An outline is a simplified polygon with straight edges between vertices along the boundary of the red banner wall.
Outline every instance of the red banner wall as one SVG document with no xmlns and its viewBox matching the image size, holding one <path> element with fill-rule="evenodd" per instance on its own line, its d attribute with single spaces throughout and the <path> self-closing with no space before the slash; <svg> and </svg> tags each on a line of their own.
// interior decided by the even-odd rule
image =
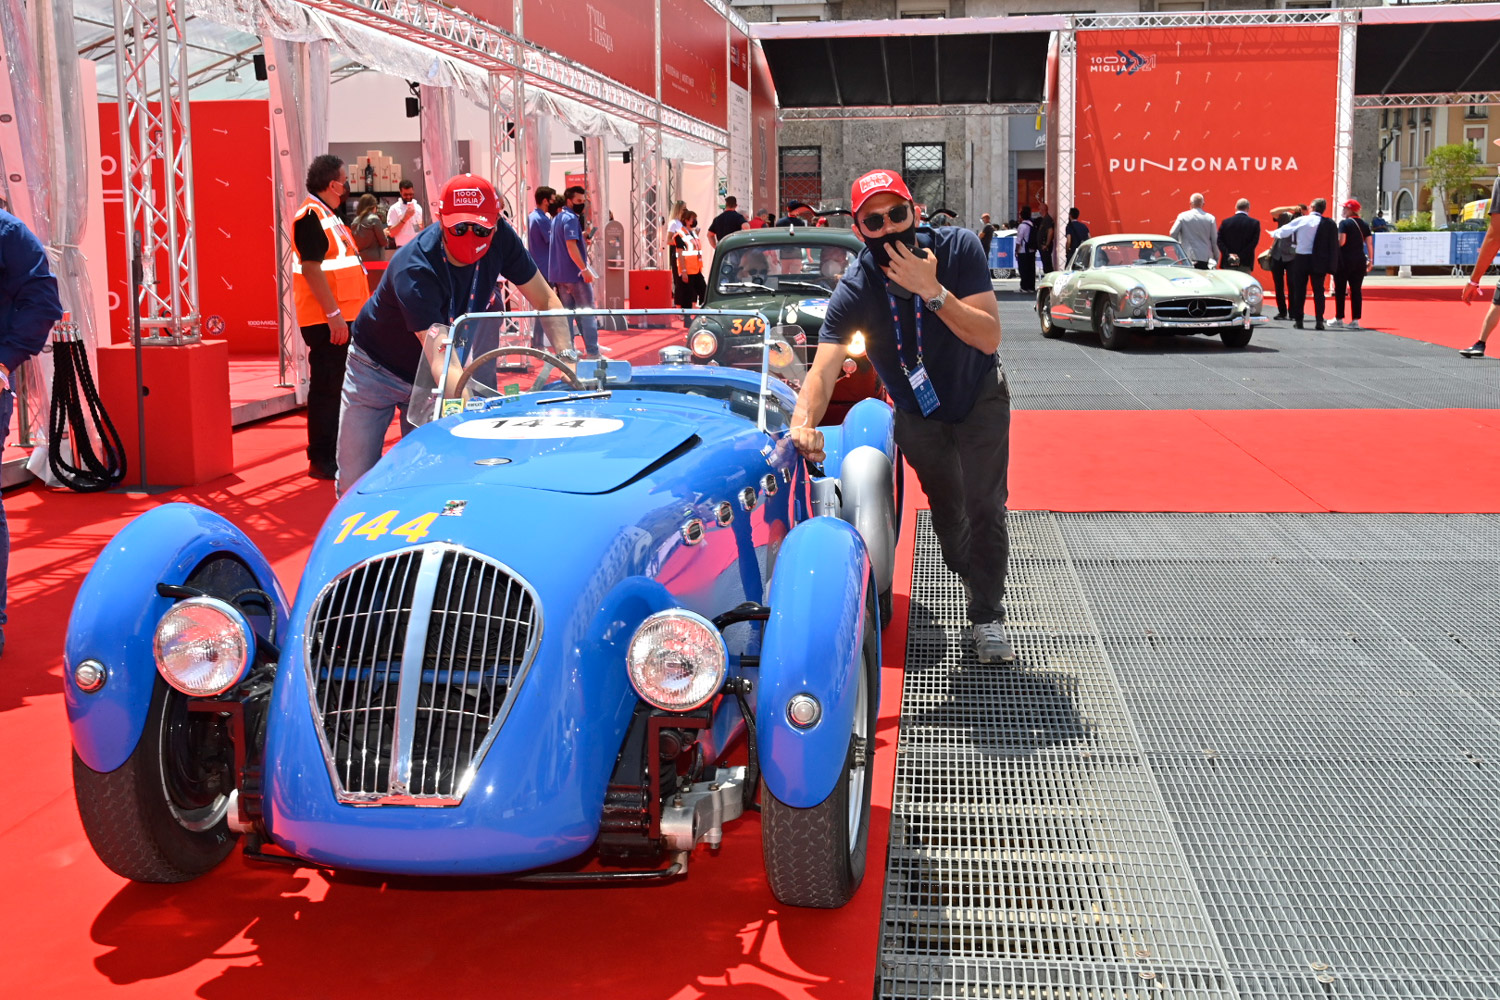
<svg viewBox="0 0 1500 1000">
<path fill-rule="evenodd" d="M 205 336 L 228 339 L 231 353 L 277 353 L 277 305 L 274 219 L 267 101 L 244 100 L 215 102 L 195 101 L 192 105 L 194 174 L 200 305 Z M 119 112 L 115 104 L 99 105 L 101 155 L 104 189 L 109 311 L 107 332 L 100 342 L 128 342 L 131 326 L 129 272 L 126 256 L 119 156 Z"/>
<path fill-rule="evenodd" d="M 729 29 L 730 39 L 730 79 L 732 83 L 747 90 L 750 88 L 750 43 L 748 37 L 732 27 Z"/>
<path fill-rule="evenodd" d="M 728 40 L 726 20 L 703 0 L 661 0 L 662 99 L 665 104 L 708 123 L 727 129 L 728 122 L 727 103 L 724 93 L 728 59 Z"/>
<path fill-rule="evenodd" d="M 656 95 L 655 58 L 656 31 L 654 4 L 627 0 L 524 0 L 523 27 L 526 38 L 649 96 Z"/>
<path fill-rule="evenodd" d="M 1082 32 L 1077 35 L 1078 80 L 1075 202 L 1094 235 L 1132 231 L 1166 232 L 1195 191 L 1205 194 L 1205 209 L 1221 219 L 1233 212 L 1237 198 L 1250 198 L 1252 215 L 1265 222 L 1270 207 L 1332 197 L 1338 57 L 1338 28 L 1277 26 Z M 1068 206 L 1053 206 L 1055 216 L 1065 219 Z"/>
<path fill-rule="evenodd" d="M 509 31 L 514 30 L 514 0 L 451 0 L 451 6 L 470 14 L 496 27 Z"/>
<path fill-rule="evenodd" d="M 768 64 L 759 45 L 753 43 L 750 47 L 752 75 L 751 100 L 752 130 L 753 207 L 755 211 L 768 209 L 779 213 L 778 196 L 778 151 L 776 129 L 777 114 L 775 90 Z"/>
</svg>

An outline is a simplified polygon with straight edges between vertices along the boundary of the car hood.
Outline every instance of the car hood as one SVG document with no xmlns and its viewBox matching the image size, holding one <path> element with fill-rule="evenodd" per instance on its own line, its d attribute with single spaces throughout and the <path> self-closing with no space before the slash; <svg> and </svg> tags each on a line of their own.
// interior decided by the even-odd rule
<svg viewBox="0 0 1500 1000">
<path fill-rule="evenodd" d="M 1231 279 L 1218 271 L 1202 271 L 1184 267 L 1163 265 L 1155 267 L 1134 267 L 1109 269 L 1110 273 L 1123 283 L 1121 287 L 1127 289 L 1136 285 L 1142 285 L 1153 299 L 1200 296 L 1238 297 L 1245 282 Z"/>
<path fill-rule="evenodd" d="M 696 434 L 687 420 L 612 413 L 607 409 L 555 405 L 538 412 L 529 408 L 457 414 L 425 426 L 409 436 L 358 484 L 357 492 L 365 495 L 424 486 L 495 485 L 580 494 L 599 494 L 614 491 L 685 446 Z"/>
</svg>

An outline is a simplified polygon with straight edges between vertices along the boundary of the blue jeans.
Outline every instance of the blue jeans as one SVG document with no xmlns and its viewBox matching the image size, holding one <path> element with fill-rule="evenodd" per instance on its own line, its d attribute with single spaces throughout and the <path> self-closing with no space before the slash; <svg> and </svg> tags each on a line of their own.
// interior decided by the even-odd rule
<svg viewBox="0 0 1500 1000">
<path fill-rule="evenodd" d="M 394 414 L 399 409 L 402 436 L 409 434 L 414 428 L 407 415 L 413 385 L 379 365 L 351 341 L 342 389 L 337 454 L 338 469 L 337 495 L 344 496 L 380 459 L 385 435 Z"/>
<path fill-rule="evenodd" d="M 9 542 L 9 533 L 2 502 L 0 505 L 0 640 L 3 640 L 3 630 L 7 620 L 7 590 L 6 579 L 8 570 Z M 14 408 L 15 397 L 12 391 L 2 391 L 0 395 L 0 453 L 3 453 Z"/>
<path fill-rule="evenodd" d="M 591 284 L 580 281 L 569 283 L 559 283 L 555 287 L 563 308 L 570 309 L 591 309 L 595 306 Z M 583 316 L 575 316 L 568 317 L 578 336 L 582 337 L 584 345 L 584 354 L 598 356 L 598 335 L 596 317 L 591 315 Z"/>
</svg>

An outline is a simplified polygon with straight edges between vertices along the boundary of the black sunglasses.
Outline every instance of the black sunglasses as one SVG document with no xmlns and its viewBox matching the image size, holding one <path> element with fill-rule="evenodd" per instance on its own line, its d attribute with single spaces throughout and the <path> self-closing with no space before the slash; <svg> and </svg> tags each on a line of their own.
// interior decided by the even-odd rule
<svg viewBox="0 0 1500 1000">
<path fill-rule="evenodd" d="M 487 227 L 476 223 L 465 221 L 451 226 L 448 230 L 452 235 L 461 237 L 471 232 L 481 238 L 488 237 L 494 231 L 493 227 Z"/>
<path fill-rule="evenodd" d="M 910 206 L 903 204 L 892 207 L 887 213 L 872 212 L 864 216 L 861 221 L 864 227 L 871 231 L 880 229 L 888 219 L 890 223 L 897 225 L 904 223 L 910 215 Z"/>
</svg>

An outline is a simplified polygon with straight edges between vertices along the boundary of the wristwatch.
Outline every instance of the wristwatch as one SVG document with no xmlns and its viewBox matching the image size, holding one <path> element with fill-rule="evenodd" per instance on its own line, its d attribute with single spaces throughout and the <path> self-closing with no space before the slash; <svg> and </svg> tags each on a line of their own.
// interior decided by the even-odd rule
<svg viewBox="0 0 1500 1000">
<path fill-rule="evenodd" d="M 948 290 L 940 286 L 939 294 L 929 299 L 924 299 L 924 305 L 927 310 L 935 313 L 942 309 L 945 304 L 948 297 Z"/>
<path fill-rule="evenodd" d="M 567 348 L 558 353 L 558 357 L 562 360 L 570 362 L 577 362 L 579 358 L 578 352 L 572 348 Z"/>
</svg>

